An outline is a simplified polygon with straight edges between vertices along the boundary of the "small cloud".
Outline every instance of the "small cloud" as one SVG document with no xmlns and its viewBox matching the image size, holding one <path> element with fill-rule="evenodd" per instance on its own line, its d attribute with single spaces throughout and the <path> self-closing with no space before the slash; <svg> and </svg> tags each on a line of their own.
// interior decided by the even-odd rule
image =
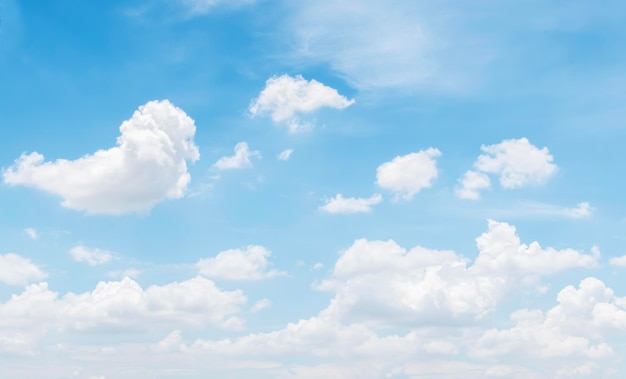
<svg viewBox="0 0 626 379">
<path fill-rule="evenodd" d="M 319 263 L 314 264 L 312 268 L 312 270 L 319 270 L 323 268 L 324 266 L 323 264 L 318 262 Z"/>
<path fill-rule="evenodd" d="M 70 250 L 70 254 L 76 262 L 82 262 L 92 266 L 100 265 L 108 262 L 113 259 L 113 255 L 107 251 L 94 248 L 90 248 L 80 245 L 75 247 Z"/>
<path fill-rule="evenodd" d="M 566 217 L 578 219 L 579 218 L 585 218 L 591 215 L 593 209 L 588 202 L 582 202 L 577 204 L 576 208 L 567 208 L 563 210 L 563 213 Z"/>
<path fill-rule="evenodd" d="M 293 149 L 287 149 L 283 151 L 277 156 L 278 161 L 279 160 L 284 161 L 288 161 L 290 158 L 293 152 Z"/>
<path fill-rule="evenodd" d="M 285 74 L 279 77 L 275 76 L 267 80 L 265 88 L 261 92 L 259 97 L 253 100 L 249 108 L 250 114 L 254 117 L 269 114 L 274 122 L 285 124 L 290 132 L 297 132 L 312 129 L 313 125 L 299 120 L 298 115 L 311 113 L 323 107 L 342 109 L 354 104 L 355 100 L 350 100 L 339 94 L 337 90 L 314 80 L 307 81 L 300 75 L 293 77 Z"/>
<path fill-rule="evenodd" d="M 620 267 L 626 267 L 626 255 L 618 257 L 614 257 L 609 260 L 609 264 L 613 266 Z"/>
<path fill-rule="evenodd" d="M 464 199 L 469 199 L 476 200 L 480 198 L 480 194 L 479 191 L 483 189 L 489 188 L 491 184 L 489 177 L 483 173 L 478 172 L 469 170 L 465 173 L 463 177 L 458 180 L 459 186 L 455 190 L 457 197 Z"/>
<path fill-rule="evenodd" d="M 39 236 L 37 230 L 32 228 L 25 228 L 24 231 L 31 239 L 35 240 L 39 238 Z"/>
<path fill-rule="evenodd" d="M 33 264 L 30 260 L 13 253 L 9 253 L 4 255 L 0 255 L 0 282 L 10 285 L 18 286 L 45 279 L 48 275 L 40 269 L 37 265 Z"/>
<path fill-rule="evenodd" d="M 235 154 L 232 156 L 225 156 L 221 158 L 213 165 L 216 169 L 220 170 L 239 169 L 252 167 L 252 162 L 251 164 L 250 158 L 255 156 L 261 158 L 261 155 L 259 151 L 250 151 L 247 142 L 240 142 L 235 146 L 234 150 Z"/>
<path fill-rule="evenodd" d="M 415 195 L 425 188 L 430 188 L 434 179 L 438 176 L 438 172 L 435 159 L 442 154 L 437 148 L 429 148 L 429 149 L 396 157 L 391 161 L 381 164 L 377 169 L 377 183 L 379 187 L 390 190 L 395 193 L 395 200 L 410 200 Z"/>
<path fill-rule="evenodd" d="M 252 313 L 256 313 L 260 311 L 268 308 L 271 307 L 272 302 L 268 299 L 262 299 L 257 302 L 252 306 L 250 310 Z"/>
<path fill-rule="evenodd" d="M 272 254 L 269 250 L 262 246 L 249 246 L 244 249 L 232 249 L 221 252 L 214 257 L 205 259 L 201 259 L 196 263 L 196 267 L 201 275 L 213 278 L 232 280 L 258 280 L 271 278 L 285 273 L 273 269 L 269 269 L 270 264 L 267 259 Z"/>
<path fill-rule="evenodd" d="M 375 194 L 369 198 L 344 198 L 341 194 L 337 194 L 334 198 L 327 199 L 324 205 L 320 206 L 319 209 L 324 212 L 334 214 L 363 213 L 371 212 L 371 206 L 380 203 L 383 197 L 379 194 Z"/>
</svg>

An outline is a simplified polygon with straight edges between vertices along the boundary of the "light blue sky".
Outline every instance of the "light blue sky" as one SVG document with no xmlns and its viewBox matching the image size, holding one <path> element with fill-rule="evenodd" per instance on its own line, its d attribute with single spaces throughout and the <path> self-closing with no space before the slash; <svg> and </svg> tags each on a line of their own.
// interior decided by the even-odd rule
<svg viewBox="0 0 626 379">
<path fill-rule="evenodd" d="M 0 377 L 31 378 L 131 379 L 154 378 L 355 378 L 496 377 L 531 378 L 624 376 L 623 343 L 617 337 L 626 332 L 626 254 L 625 151 L 626 6 L 616 0 L 597 5 L 587 1 L 434 2 L 384 1 L 144 0 L 93 2 L 0 0 L 0 126 L 4 142 L 0 151 Z"/>
</svg>

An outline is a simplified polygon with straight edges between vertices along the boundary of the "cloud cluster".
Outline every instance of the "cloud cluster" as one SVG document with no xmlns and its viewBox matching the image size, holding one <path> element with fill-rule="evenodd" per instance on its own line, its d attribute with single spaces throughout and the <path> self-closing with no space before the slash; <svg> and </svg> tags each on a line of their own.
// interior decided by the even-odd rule
<svg viewBox="0 0 626 379">
<path fill-rule="evenodd" d="M 343 109 L 351 105 L 355 102 L 339 94 L 336 89 L 327 86 L 315 80 L 308 81 L 299 75 L 294 77 L 287 75 L 273 77 L 267 80 L 265 87 L 261 92 L 258 98 L 254 99 L 249 108 L 251 116 L 261 116 L 268 113 L 275 123 L 283 123 L 287 125 L 290 132 L 295 132 L 309 129 L 313 126 L 307 123 L 303 123 L 299 120 L 298 115 L 310 113 L 324 107 Z"/>
<path fill-rule="evenodd" d="M 438 172 L 435 159 L 441 155 L 440 150 L 433 148 L 396 157 L 391 161 L 381 164 L 377 169 L 377 185 L 385 189 L 392 191 L 395 195 L 395 199 L 409 200 L 423 189 L 431 187 L 434 179 L 438 177 Z"/>
<path fill-rule="evenodd" d="M 557 171 L 557 166 L 553 163 L 553 157 L 546 147 L 540 149 L 530 143 L 527 138 L 505 140 L 498 144 L 481 146 L 482 153 L 473 164 L 475 170 L 467 171 L 460 180 L 456 192 L 458 197 L 466 199 L 478 199 L 480 195 L 479 191 L 490 187 L 491 183 L 487 174 L 498 175 L 501 187 L 507 189 L 520 188 L 525 186 L 542 184 Z"/>
<path fill-rule="evenodd" d="M 193 140 L 196 129 L 194 121 L 179 108 L 165 101 L 151 101 L 140 107 L 129 120 L 122 122 L 116 146 L 106 150 L 100 150 L 75 160 L 61 159 L 45 162 L 44 156 L 36 152 L 25 154 L 15 161 L 15 165 L 3 171 L 3 182 L 12 185 L 22 185 L 37 188 L 57 195 L 63 198 L 62 205 L 69 208 L 94 213 L 117 214 L 136 211 L 146 211 L 162 200 L 179 198 L 183 196 L 191 178 L 187 170 L 187 162 L 194 162 L 199 159 L 199 152 Z"/>
</svg>

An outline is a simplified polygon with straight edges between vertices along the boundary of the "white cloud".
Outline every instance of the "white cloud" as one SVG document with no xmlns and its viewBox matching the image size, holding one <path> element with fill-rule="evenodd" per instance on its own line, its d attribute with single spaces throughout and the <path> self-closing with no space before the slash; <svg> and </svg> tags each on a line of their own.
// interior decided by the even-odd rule
<svg viewBox="0 0 626 379">
<path fill-rule="evenodd" d="M 167 199 L 179 198 L 183 196 L 191 178 L 187 170 L 187 161 L 194 162 L 199 159 L 198 149 L 193 141 L 196 128 L 192 119 L 168 101 L 151 101 L 140 107 L 129 120 L 123 122 L 120 128 L 120 135 L 117 139 L 117 146 L 72 160 L 59 159 L 55 161 L 44 162 L 44 156 L 36 152 L 25 154 L 15 161 L 15 165 L 3 171 L 4 182 L 8 184 L 29 186 L 53 193 L 63 198 L 62 205 L 69 208 L 94 213 L 118 214 L 128 212 L 148 210 L 157 203 Z"/>
<path fill-rule="evenodd" d="M 44 282 L 27 286 L 23 292 L 0 304 L 0 329 L 8 329 L 27 330 L 44 334 L 51 329 L 84 331 L 89 330 L 141 330 L 153 325 L 194 325 L 200 327 L 209 324 L 223 328 L 234 329 L 242 327 L 243 321 L 234 316 L 248 300 L 240 290 L 230 291 L 222 291 L 210 280 L 200 277 L 180 282 L 175 282 L 159 286 L 153 285 L 144 290 L 138 283 L 127 277 L 120 281 L 100 282 L 93 291 L 78 294 L 68 293 L 60 298 L 58 293 L 48 290 L 48 284 Z"/>
<path fill-rule="evenodd" d="M 137 269 L 131 268 L 130 269 L 111 271 L 107 272 L 107 277 L 113 278 L 116 279 L 122 279 L 126 277 L 129 277 L 135 279 L 141 274 L 141 271 Z"/>
<path fill-rule="evenodd" d="M 401 199 L 409 200 L 423 189 L 431 187 L 433 180 L 437 177 L 438 173 L 435 158 L 441 155 L 440 150 L 433 148 L 428 148 L 430 149 L 395 157 L 392 161 L 381 164 L 377 169 L 377 184 L 382 188 L 388 189 L 395 193 L 395 200 Z"/>
<path fill-rule="evenodd" d="M 0 255 L 0 282 L 11 285 L 25 285 L 31 282 L 38 281 L 46 278 L 48 275 L 40 269 L 37 265 L 33 264 L 30 260 L 13 253 L 9 253 L 4 255 Z"/>
<path fill-rule="evenodd" d="M 595 267 L 600 255 L 596 250 L 590 256 L 571 249 L 542 248 L 536 241 L 528 245 L 520 243 L 514 227 L 508 224 L 490 221 L 488 231 L 477 238 L 478 255 L 473 264 L 468 266 L 469 260 L 451 251 L 438 251 L 417 247 L 407 251 L 393 241 L 378 241 L 358 240 L 340 256 L 336 263 L 331 276 L 317 285 L 318 289 L 336 292 L 331 305 L 324 311 L 343 321 L 364 322 L 373 325 L 406 325 L 430 323 L 469 322 L 491 313 L 508 294 L 522 286 L 537 286 L 541 277 L 575 267 Z"/>
<path fill-rule="evenodd" d="M 24 231 L 30 238 L 34 240 L 39 238 L 39 236 L 37 230 L 33 228 L 25 228 Z"/>
<path fill-rule="evenodd" d="M 232 156 L 225 156 L 219 159 L 213 166 L 219 170 L 239 169 L 252 167 L 252 163 L 249 158 L 256 157 L 262 157 L 259 151 L 250 151 L 247 142 L 241 142 L 237 143 L 234 149 L 235 154 Z"/>
<path fill-rule="evenodd" d="M 312 268 L 312 270 L 319 270 L 323 268 L 324 266 L 321 262 L 317 262 L 319 263 L 314 264 Z"/>
<path fill-rule="evenodd" d="M 626 255 L 623 256 L 610 258 L 609 263 L 611 265 L 619 267 L 626 267 Z"/>
<path fill-rule="evenodd" d="M 480 172 L 500 175 L 499 179 L 500 183 L 503 188 L 519 188 L 527 185 L 542 184 L 557 171 L 557 166 L 552 163 L 553 158 L 546 147 L 540 149 L 533 145 L 526 138 L 503 140 L 501 143 L 487 146 L 483 145 L 481 149 L 485 154 L 480 155 L 473 166 Z"/>
<path fill-rule="evenodd" d="M 292 77 L 288 75 L 283 75 L 279 77 L 275 76 L 266 81 L 266 85 L 257 99 L 253 100 L 249 110 L 252 116 L 260 116 L 269 114 L 275 123 L 286 123 L 291 133 L 312 128 L 311 124 L 303 123 L 298 119 L 298 115 L 310 113 L 324 107 L 343 109 L 356 102 L 341 95 L 334 89 L 314 80 L 307 81 L 301 76 Z"/>
<path fill-rule="evenodd" d="M 363 213 L 370 212 L 372 205 L 376 205 L 382 201 L 382 196 L 379 194 L 375 194 L 368 198 L 344 198 L 341 194 L 337 194 L 334 198 L 327 199 L 324 205 L 320 206 L 319 209 L 324 212 L 334 214 Z"/>
<path fill-rule="evenodd" d="M 103 250 L 95 248 L 91 248 L 79 245 L 70 250 L 70 254 L 75 261 L 87 263 L 90 266 L 94 266 L 103 264 L 108 262 L 112 260 L 113 256 L 110 252 Z"/>
<path fill-rule="evenodd" d="M 262 299 L 257 302 L 251 307 L 250 311 L 254 313 L 256 313 L 262 310 L 269 308 L 272 304 L 270 300 L 268 299 Z"/>
<path fill-rule="evenodd" d="M 585 218 L 591 215 L 593 209 L 588 202 L 582 202 L 577 204 L 578 205 L 574 208 L 567 208 L 564 210 L 564 214 L 566 217 L 573 218 Z"/>
<path fill-rule="evenodd" d="M 269 269 L 269 263 L 267 259 L 272 253 L 262 246 L 249 246 L 244 249 L 232 249 L 221 252 L 214 257 L 200 260 L 196 263 L 196 267 L 201 275 L 216 278 L 230 280 L 260 280 L 274 277 L 283 273 L 274 269 Z"/>
<path fill-rule="evenodd" d="M 490 188 L 491 184 L 490 180 L 488 176 L 482 173 L 470 170 L 465 173 L 463 177 L 458 180 L 459 186 L 455 190 L 457 197 L 464 199 L 470 199 L 475 200 L 480 198 L 479 190 Z"/>
<path fill-rule="evenodd" d="M 278 161 L 279 160 L 284 161 L 288 161 L 290 158 L 293 152 L 293 149 L 287 149 L 283 151 L 277 156 Z"/>
</svg>

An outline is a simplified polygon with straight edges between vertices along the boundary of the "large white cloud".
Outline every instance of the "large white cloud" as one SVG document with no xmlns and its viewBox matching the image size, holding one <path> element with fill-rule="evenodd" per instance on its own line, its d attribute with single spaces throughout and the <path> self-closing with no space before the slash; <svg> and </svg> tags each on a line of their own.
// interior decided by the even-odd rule
<svg viewBox="0 0 626 379">
<path fill-rule="evenodd" d="M 51 291 L 45 282 L 29 285 L 23 292 L 0 304 L 0 330 L 12 329 L 44 333 L 50 329 L 83 331 L 100 329 L 115 330 L 140 330 L 156 324 L 173 325 L 189 325 L 204 326 L 208 324 L 224 328 L 240 328 L 244 322 L 235 315 L 248 300 L 240 290 L 230 291 L 222 291 L 210 280 L 200 277 L 181 282 L 174 282 L 160 286 L 154 285 L 144 289 L 132 279 L 126 278 L 120 281 L 100 282 L 93 291 L 78 294 L 68 293 L 60 298 L 58 293 Z"/>
<path fill-rule="evenodd" d="M 24 285 L 35 281 L 39 281 L 47 277 L 46 273 L 28 259 L 24 258 L 19 255 L 13 253 L 9 253 L 4 255 L 0 255 L 0 282 L 1 282 L 11 285 Z"/>
<path fill-rule="evenodd" d="M 258 98 L 254 99 L 249 109 L 252 116 L 258 116 L 269 114 L 274 122 L 287 124 L 289 131 L 294 132 L 310 128 L 311 124 L 303 123 L 299 120 L 298 115 L 310 113 L 324 107 L 343 109 L 351 105 L 355 102 L 339 94 L 336 89 L 327 86 L 315 80 L 308 81 L 299 75 L 294 77 L 287 75 L 267 79 L 265 88 L 261 92 Z"/>
<path fill-rule="evenodd" d="M 273 277 L 284 274 L 277 270 L 270 268 L 270 263 L 268 259 L 271 255 L 271 251 L 262 246 L 256 246 L 252 245 L 242 249 L 232 249 L 220 252 L 215 257 L 199 260 L 196 264 L 199 274 L 214 278 L 233 280 L 259 280 Z"/>
<path fill-rule="evenodd" d="M 500 185 L 506 189 L 520 188 L 525 186 L 542 184 L 555 174 L 558 168 L 553 162 L 553 157 L 546 147 L 539 148 L 530 143 L 526 138 L 504 140 L 498 144 L 481 146 L 482 153 L 473 164 L 476 171 L 468 171 L 459 181 L 459 185 L 456 189 L 457 197 L 468 199 L 478 199 L 480 195 L 479 190 L 490 187 L 490 180 L 486 174 L 494 174 L 499 176 Z"/>
<path fill-rule="evenodd" d="M 317 289 L 335 291 L 335 297 L 326 311 L 342 321 L 363 322 L 373 325 L 413 325 L 427 323 L 471 322 L 492 312 L 507 295 L 521 286 L 533 286 L 538 284 L 541 277 L 575 267 L 595 267 L 600 257 L 596 249 L 591 255 L 570 249 L 542 248 L 537 242 L 522 244 L 513 226 L 489 220 L 488 231 L 477 238 L 478 256 L 470 266 L 470 260 L 451 251 L 437 251 L 419 247 L 406 250 L 393 241 L 378 241 L 358 240 L 340 256 L 336 263 L 331 276 L 317 285 Z"/>
<path fill-rule="evenodd" d="M 15 165 L 3 171 L 4 182 L 11 185 L 22 185 L 37 188 L 61 196 L 63 200 L 62 205 L 69 208 L 95 213 L 117 214 L 136 211 L 146 211 L 160 201 L 183 197 L 191 178 L 187 170 L 187 161 L 194 162 L 199 159 L 199 152 L 193 140 L 196 129 L 194 121 L 179 108 L 165 101 L 151 101 L 140 107 L 129 120 L 123 122 L 120 128 L 120 135 L 117 139 L 117 146 L 104 150 L 99 150 L 75 160 L 61 159 L 45 162 L 44 156 L 36 152 L 25 154 L 15 161 Z"/>
<path fill-rule="evenodd" d="M 234 148 L 234 155 L 221 157 L 213 166 L 217 169 L 220 170 L 239 169 L 252 167 L 252 163 L 250 158 L 255 157 L 261 158 L 261 155 L 259 151 L 250 151 L 247 142 L 238 142 Z"/>
<path fill-rule="evenodd" d="M 371 207 L 381 202 L 383 197 L 379 194 L 375 194 L 368 198 L 355 198 L 351 197 L 347 198 L 343 197 L 342 194 L 338 194 L 333 198 L 327 199 L 324 204 L 318 208 L 324 212 L 334 214 L 363 213 L 371 212 Z"/>
<path fill-rule="evenodd" d="M 438 176 L 438 172 L 435 158 L 441 155 L 440 150 L 433 148 L 396 157 L 391 161 L 381 164 L 377 169 L 377 185 L 395 193 L 395 198 L 409 200 L 416 194 L 425 188 L 430 188 L 434 179 Z"/>
</svg>

